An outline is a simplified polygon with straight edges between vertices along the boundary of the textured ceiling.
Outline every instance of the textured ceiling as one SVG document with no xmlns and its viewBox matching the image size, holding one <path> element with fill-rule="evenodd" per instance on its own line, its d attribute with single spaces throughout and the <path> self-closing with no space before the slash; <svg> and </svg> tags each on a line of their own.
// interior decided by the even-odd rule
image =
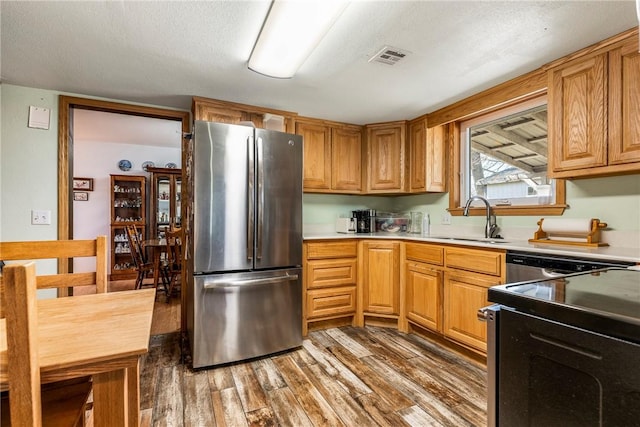
<svg viewBox="0 0 640 427">
<path fill-rule="evenodd" d="M 53 2 L 1 1 L 1 80 L 5 83 L 184 109 L 190 109 L 190 97 L 195 95 L 292 111 L 304 115 L 359 124 L 417 117 L 534 69 L 550 61 L 637 25 L 635 1 L 488 1 L 353 1 L 292 80 L 273 79 L 249 71 L 245 65 L 271 2 L 267 1 L 215 1 L 199 2 L 121 1 Z M 412 53 L 398 65 L 389 66 L 367 60 L 386 44 Z"/>
</svg>

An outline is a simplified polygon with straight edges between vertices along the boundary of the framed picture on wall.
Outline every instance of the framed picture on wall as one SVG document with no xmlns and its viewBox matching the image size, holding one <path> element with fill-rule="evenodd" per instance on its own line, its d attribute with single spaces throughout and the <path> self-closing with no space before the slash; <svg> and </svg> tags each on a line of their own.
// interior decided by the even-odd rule
<svg viewBox="0 0 640 427">
<path fill-rule="evenodd" d="M 74 191 L 73 196 L 74 194 L 73 199 L 75 201 L 88 201 L 89 195 L 89 193 L 84 191 Z"/>
<path fill-rule="evenodd" d="M 73 180 L 73 190 L 93 191 L 93 178 L 78 178 L 74 177 Z"/>
</svg>

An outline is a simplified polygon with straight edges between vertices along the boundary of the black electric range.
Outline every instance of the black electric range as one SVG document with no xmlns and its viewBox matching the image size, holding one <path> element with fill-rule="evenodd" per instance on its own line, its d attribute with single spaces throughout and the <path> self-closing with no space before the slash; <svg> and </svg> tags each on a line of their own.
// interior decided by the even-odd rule
<svg viewBox="0 0 640 427">
<path fill-rule="evenodd" d="M 640 358 L 640 271 L 618 268 L 578 273 L 550 279 L 523 282 L 497 286 L 489 288 L 489 300 L 498 304 L 480 310 L 479 318 L 487 321 L 488 422 L 490 426 L 513 426 L 517 425 L 540 426 L 640 426 L 640 372 L 637 365 Z"/>
<path fill-rule="evenodd" d="M 489 289 L 489 301 L 529 314 L 590 331 L 640 344 L 640 271 L 620 268 L 611 268 L 594 272 L 577 273 L 557 278 L 496 286 Z"/>
</svg>

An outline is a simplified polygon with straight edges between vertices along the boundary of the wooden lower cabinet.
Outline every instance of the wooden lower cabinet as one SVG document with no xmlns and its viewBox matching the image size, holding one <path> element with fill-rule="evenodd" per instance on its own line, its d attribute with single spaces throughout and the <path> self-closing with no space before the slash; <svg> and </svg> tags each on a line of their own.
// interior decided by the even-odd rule
<svg viewBox="0 0 640 427">
<path fill-rule="evenodd" d="M 477 320 L 477 310 L 488 305 L 488 287 L 504 283 L 505 267 L 505 251 L 421 242 L 403 242 L 396 240 L 370 240 L 343 239 L 307 242 L 303 245 L 304 261 L 303 335 L 311 328 L 320 328 L 348 324 L 355 326 L 374 325 L 395 327 L 404 332 L 423 331 L 456 343 L 477 354 L 486 353 L 486 323 Z"/>
<path fill-rule="evenodd" d="M 374 314 L 395 316 L 399 314 L 400 249 L 400 242 L 374 241 L 366 241 L 362 243 L 363 247 L 362 254 L 363 310 L 364 314 Z"/>
<path fill-rule="evenodd" d="M 487 336 L 486 323 L 477 320 L 477 310 L 490 304 L 487 299 L 489 287 L 500 284 L 500 279 L 495 277 L 468 273 L 444 272 L 444 303 L 443 307 L 444 317 L 444 335 L 452 339 L 475 349 L 486 352 L 487 346 L 486 342 Z"/>
<path fill-rule="evenodd" d="M 408 320 L 425 328 L 438 332 L 442 332 L 442 272 L 428 264 L 415 262 L 405 262 L 405 290 L 406 316 Z"/>
<path fill-rule="evenodd" d="M 357 281 L 357 240 L 335 240 L 333 241 L 317 241 L 304 243 L 303 248 L 304 291 L 303 304 L 303 335 L 307 334 L 310 325 L 324 321 L 343 318 L 350 324 L 354 324 L 357 305 L 356 289 Z"/>
</svg>

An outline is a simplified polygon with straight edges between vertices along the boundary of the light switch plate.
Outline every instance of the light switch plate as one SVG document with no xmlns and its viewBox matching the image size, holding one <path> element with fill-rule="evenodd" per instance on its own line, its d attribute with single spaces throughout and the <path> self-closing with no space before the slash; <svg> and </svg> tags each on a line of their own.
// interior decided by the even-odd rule
<svg viewBox="0 0 640 427">
<path fill-rule="evenodd" d="M 31 210 L 31 225 L 51 225 L 51 210 Z"/>
<path fill-rule="evenodd" d="M 442 215 L 442 224 L 445 225 L 451 225 L 451 214 L 448 212 L 446 212 L 446 213 Z"/>
<path fill-rule="evenodd" d="M 32 128 L 49 130 L 50 122 L 50 110 L 49 108 L 30 106 L 29 111 L 28 127 Z"/>
</svg>

